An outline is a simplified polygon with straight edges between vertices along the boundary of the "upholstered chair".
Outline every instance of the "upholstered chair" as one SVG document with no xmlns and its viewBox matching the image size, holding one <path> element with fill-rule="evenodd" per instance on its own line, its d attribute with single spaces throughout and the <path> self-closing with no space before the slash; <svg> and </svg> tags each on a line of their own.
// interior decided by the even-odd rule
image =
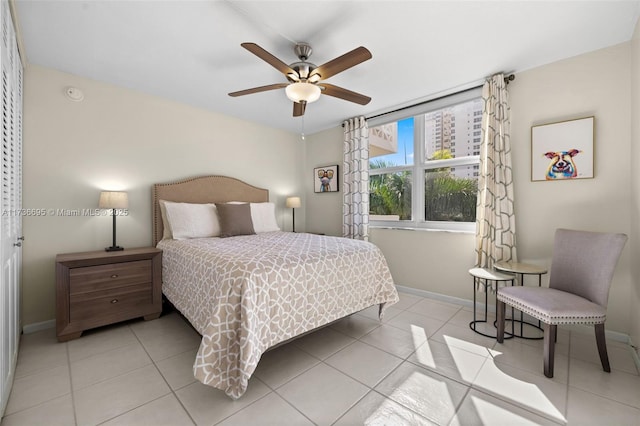
<svg viewBox="0 0 640 426">
<path fill-rule="evenodd" d="M 509 305 L 541 321 L 544 325 L 544 373 L 548 378 L 553 376 L 555 342 L 557 338 L 557 326 L 564 324 L 581 324 L 594 325 L 597 344 L 600 358 L 604 371 L 610 372 L 605 337 L 605 323 L 609 291 L 616 264 L 628 237 L 623 234 L 590 232 L 562 229 L 557 229 L 555 235 L 552 262 L 550 270 L 549 287 L 512 286 L 500 288 L 497 293 L 497 339 L 501 344 L 504 340 L 505 318 L 505 306 Z"/>
</svg>

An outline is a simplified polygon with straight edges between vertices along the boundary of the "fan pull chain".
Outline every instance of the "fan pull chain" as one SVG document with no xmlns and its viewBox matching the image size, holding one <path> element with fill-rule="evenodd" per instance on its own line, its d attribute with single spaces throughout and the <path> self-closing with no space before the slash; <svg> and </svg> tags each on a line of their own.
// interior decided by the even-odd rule
<svg viewBox="0 0 640 426">
<path fill-rule="evenodd" d="M 301 120 L 301 140 L 304 141 L 305 141 L 304 124 L 304 115 L 302 115 Z"/>
</svg>

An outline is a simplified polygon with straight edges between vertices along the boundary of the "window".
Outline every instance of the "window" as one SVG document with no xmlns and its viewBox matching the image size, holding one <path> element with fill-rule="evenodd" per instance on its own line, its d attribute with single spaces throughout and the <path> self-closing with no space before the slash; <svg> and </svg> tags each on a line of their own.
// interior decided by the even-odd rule
<svg viewBox="0 0 640 426">
<path fill-rule="evenodd" d="M 478 131 L 468 134 L 465 129 L 475 127 L 474 118 L 482 115 L 481 89 L 474 89 L 404 110 L 369 120 L 370 132 L 370 168 L 369 172 L 370 200 L 370 225 L 410 228 L 430 228 L 439 229 L 474 230 L 479 166 Z M 388 135 L 385 140 L 376 135 Z"/>
</svg>

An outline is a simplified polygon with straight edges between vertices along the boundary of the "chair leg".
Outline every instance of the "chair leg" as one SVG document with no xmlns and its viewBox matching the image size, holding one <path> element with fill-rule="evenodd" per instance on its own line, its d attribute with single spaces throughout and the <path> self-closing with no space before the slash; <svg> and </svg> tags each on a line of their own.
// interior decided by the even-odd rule
<svg viewBox="0 0 640 426">
<path fill-rule="evenodd" d="M 505 312 L 506 308 L 505 303 L 501 301 L 497 301 L 497 341 L 502 344 L 504 340 L 505 318 Z"/>
<path fill-rule="evenodd" d="M 555 341 L 555 337 L 557 330 L 557 325 L 552 325 L 544 323 L 544 375 L 547 377 L 552 378 L 554 374 L 554 361 Z"/>
<path fill-rule="evenodd" d="M 608 356 L 606 345 L 605 330 L 604 324 L 595 324 L 595 332 L 598 349 L 599 355 L 604 372 L 611 372 Z"/>
<path fill-rule="evenodd" d="M 554 327 L 554 342 L 557 342 L 557 327 Z"/>
</svg>

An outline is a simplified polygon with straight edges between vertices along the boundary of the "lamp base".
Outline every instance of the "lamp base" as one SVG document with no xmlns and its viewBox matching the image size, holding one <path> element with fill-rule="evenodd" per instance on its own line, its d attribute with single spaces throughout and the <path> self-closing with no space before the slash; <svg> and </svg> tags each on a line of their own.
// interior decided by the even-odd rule
<svg viewBox="0 0 640 426">
<path fill-rule="evenodd" d="M 120 251 L 124 250 L 124 248 L 119 246 L 113 246 L 105 248 L 105 251 L 109 252 L 116 251 Z"/>
</svg>

